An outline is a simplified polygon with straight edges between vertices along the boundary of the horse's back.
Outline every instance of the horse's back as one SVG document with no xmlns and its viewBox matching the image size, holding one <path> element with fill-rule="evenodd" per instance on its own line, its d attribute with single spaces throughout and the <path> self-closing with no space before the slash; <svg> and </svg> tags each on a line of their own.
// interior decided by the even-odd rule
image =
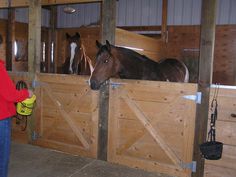
<svg viewBox="0 0 236 177">
<path fill-rule="evenodd" d="M 166 58 L 168 59 L 164 59 L 159 62 L 160 66 L 161 69 L 163 74 L 164 74 L 168 81 L 175 82 L 188 82 L 189 78 L 189 73 L 187 68 L 183 62 L 179 60 L 171 58 Z"/>
</svg>

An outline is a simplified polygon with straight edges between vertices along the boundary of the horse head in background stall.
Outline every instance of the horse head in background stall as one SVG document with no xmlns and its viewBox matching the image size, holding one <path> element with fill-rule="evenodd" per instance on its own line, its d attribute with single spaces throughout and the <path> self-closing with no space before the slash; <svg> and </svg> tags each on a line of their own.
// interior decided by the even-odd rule
<svg viewBox="0 0 236 177">
<path fill-rule="evenodd" d="M 90 78 L 90 85 L 91 89 L 95 90 L 99 89 L 102 84 L 111 77 L 119 76 L 120 78 L 127 79 L 155 80 L 158 81 L 183 82 L 188 82 L 189 77 L 189 73 L 187 68 L 183 62 L 176 59 L 169 59 L 171 58 L 164 59 L 159 62 L 156 62 L 132 50 L 126 48 L 113 46 L 107 40 L 105 45 L 103 45 L 96 40 L 96 44 L 99 50 L 98 50 L 96 58 L 96 62 L 93 73 Z"/>
<path fill-rule="evenodd" d="M 91 59 L 86 55 L 86 53 L 84 45 L 82 43 L 80 35 L 77 31 L 76 34 L 74 36 L 70 36 L 67 32 L 66 34 L 66 38 L 69 44 L 67 48 L 68 49 L 69 57 L 67 57 L 64 64 L 63 65 L 63 73 L 66 74 L 70 74 L 87 75 L 91 75 L 93 68 Z"/>
</svg>

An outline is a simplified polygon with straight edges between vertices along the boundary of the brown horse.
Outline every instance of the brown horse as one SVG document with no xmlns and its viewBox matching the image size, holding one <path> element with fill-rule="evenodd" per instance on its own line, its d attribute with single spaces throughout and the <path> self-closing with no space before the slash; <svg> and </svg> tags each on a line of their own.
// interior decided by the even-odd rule
<svg viewBox="0 0 236 177">
<path fill-rule="evenodd" d="M 91 59 L 86 55 L 86 53 L 84 45 L 82 43 L 81 38 L 79 33 L 77 32 L 74 36 L 70 36 L 67 32 L 66 35 L 66 36 L 69 46 L 68 44 L 69 58 L 68 56 L 63 66 L 63 73 L 66 74 L 73 74 L 86 75 L 90 75 L 93 70 L 92 63 Z"/>
<path fill-rule="evenodd" d="M 184 63 L 176 59 L 164 59 L 159 62 L 155 62 L 145 56 L 126 48 L 118 47 L 111 45 L 107 40 L 105 45 L 103 45 L 96 40 L 96 44 L 99 49 L 96 58 L 96 64 L 93 72 L 90 78 L 90 85 L 91 89 L 98 90 L 105 81 L 111 77 L 119 76 L 120 78 L 129 79 L 154 80 L 160 81 L 181 82 L 188 82 L 189 77 L 189 73 L 187 68 Z"/>
</svg>

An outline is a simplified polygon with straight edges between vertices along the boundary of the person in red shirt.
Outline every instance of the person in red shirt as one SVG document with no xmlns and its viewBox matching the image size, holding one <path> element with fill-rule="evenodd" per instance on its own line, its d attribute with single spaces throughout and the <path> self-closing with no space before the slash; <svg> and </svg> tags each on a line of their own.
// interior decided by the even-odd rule
<svg viewBox="0 0 236 177">
<path fill-rule="evenodd" d="M 16 90 L 15 86 L 8 75 L 8 74 L 5 68 L 5 63 L 0 58 L 0 177 L 7 177 L 8 169 L 8 165 L 10 153 L 11 131 L 11 117 L 16 114 L 16 110 L 15 105 L 16 102 L 20 102 L 33 95 L 32 91 L 24 89 L 25 90 Z M 1 46 L 2 39 L 1 34 L 0 37 L 0 44 Z"/>
</svg>

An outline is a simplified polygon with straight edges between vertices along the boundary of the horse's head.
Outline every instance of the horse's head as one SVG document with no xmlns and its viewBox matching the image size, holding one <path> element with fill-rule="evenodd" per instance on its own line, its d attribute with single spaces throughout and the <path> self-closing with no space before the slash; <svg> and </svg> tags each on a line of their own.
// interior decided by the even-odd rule
<svg viewBox="0 0 236 177">
<path fill-rule="evenodd" d="M 90 85 L 91 89 L 96 90 L 98 90 L 103 83 L 110 78 L 110 77 L 115 76 L 118 74 L 120 65 L 119 61 L 116 57 L 116 54 L 115 47 L 110 45 L 111 44 L 107 41 L 106 40 L 106 45 L 103 45 L 97 41 L 96 40 L 96 44 L 99 50 L 98 51 L 96 57 L 96 64 L 93 72 L 90 78 Z"/>
<path fill-rule="evenodd" d="M 67 32 L 66 35 L 66 37 L 69 45 L 68 48 L 69 52 L 68 50 L 70 60 L 68 69 L 68 73 L 74 73 L 78 72 L 76 70 L 78 69 L 77 66 L 79 62 L 78 59 L 80 57 L 76 57 L 77 53 L 80 49 L 81 45 L 80 34 L 77 32 L 74 36 L 70 36 Z"/>
</svg>

